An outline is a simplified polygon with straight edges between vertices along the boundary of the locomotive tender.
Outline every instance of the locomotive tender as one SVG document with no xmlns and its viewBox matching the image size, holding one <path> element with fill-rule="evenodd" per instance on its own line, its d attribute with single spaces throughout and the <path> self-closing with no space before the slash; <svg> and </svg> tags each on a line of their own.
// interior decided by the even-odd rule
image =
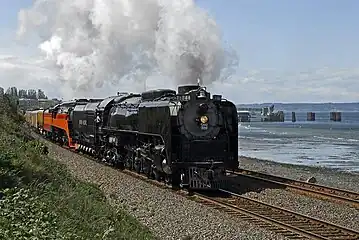
<svg viewBox="0 0 359 240">
<path fill-rule="evenodd" d="M 67 145 L 81 151 L 88 152 L 104 161 L 120 168 L 126 168 L 143 173 L 158 180 L 164 180 L 171 183 L 173 187 L 185 187 L 191 189 L 217 189 L 225 187 L 226 181 L 226 170 L 233 170 L 238 168 L 238 119 L 236 106 L 232 102 L 225 100 L 219 95 L 211 95 L 205 88 L 198 85 L 178 86 L 178 92 L 170 89 L 159 89 L 144 92 L 140 94 L 128 93 L 120 93 L 116 96 L 110 97 L 100 100 L 79 100 L 64 104 L 67 108 L 60 105 L 48 110 L 55 120 L 60 108 L 67 116 L 59 115 L 67 122 L 64 127 L 45 128 L 45 134 L 54 138 L 52 133 L 56 133 L 55 140 L 60 140 Z M 45 119 L 44 126 L 48 123 Z"/>
</svg>

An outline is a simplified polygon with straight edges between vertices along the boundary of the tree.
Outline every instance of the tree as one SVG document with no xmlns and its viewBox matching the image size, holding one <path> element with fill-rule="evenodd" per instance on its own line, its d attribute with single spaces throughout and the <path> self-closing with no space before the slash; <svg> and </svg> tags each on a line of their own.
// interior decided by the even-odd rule
<svg viewBox="0 0 359 240">
<path fill-rule="evenodd" d="M 38 89 L 38 91 L 37 98 L 40 99 L 46 99 L 46 95 L 45 95 L 44 91 L 43 91 L 40 89 Z"/>
<path fill-rule="evenodd" d="M 27 98 L 27 90 L 21 89 L 18 91 L 18 94 L 19 98 Z"/>
<path fill-rule="evenodd" d="M 16 87 L 9 87 L 6 92 L 6 94 L 10 96 L 17 97 L 18 96 L 17 89 Z"/>
<path fill-rule="evenodd" d="M 27 91 L 27 95 L 29 99 L 37 99 L 37 94 L 36 90 L 32 89 L 30 89 Z"/>
</svg>

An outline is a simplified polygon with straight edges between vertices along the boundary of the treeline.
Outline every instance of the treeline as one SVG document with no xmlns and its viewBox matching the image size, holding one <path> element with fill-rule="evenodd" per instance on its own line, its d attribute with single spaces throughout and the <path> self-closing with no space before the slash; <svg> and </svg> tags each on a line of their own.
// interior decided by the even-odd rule
<svg viewBox="0 0 359 240">
<path fill-rule="evenodd" d="M 6 94 L 10 96 L 19 98 L 28 99 L 48 99 L 43 90 L 39 89 L 37 91 L 34 89 L 27 89 L 29 90 L 23 89 L 18 89 L 15 87 L 9 87 L 4 93 L 4 88 L 0 87 L 0 95 L 2 95 Z"/>
</svg>

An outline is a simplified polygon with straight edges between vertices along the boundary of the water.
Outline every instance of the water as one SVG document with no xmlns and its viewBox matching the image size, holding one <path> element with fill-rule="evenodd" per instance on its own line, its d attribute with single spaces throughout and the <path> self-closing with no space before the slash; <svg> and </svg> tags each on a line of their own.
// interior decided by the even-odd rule
<svg viewBox="0 0 359 240">
<path fill-rule="evenodd" d="M 340 104 L 275 104 L 275 109 L 285 111 L 285 122 L 279 123 L 251 122 L 253 123 L 240 123 L 239 130 L 239 154 L 246 156 L 272 160 L 277 162 L 303 165 L 318 166 L 323 166 L 346 171 L 359 172 L 359 103 Z M 329 112 L 334 110 L 342 112 L 342 122 L 331 122 L 329 116 Z M 306 119 L 308 111 L 316 112 L 316 122 L 307 122 Z M 297 122 L 291 123 L 291 112 L 296 111 Z M 240 107 L 262 107 L 258 105 L 240 105 Z M 271 104 L 266 104 L 263 106 L 268 106 Z"/>
</svg>

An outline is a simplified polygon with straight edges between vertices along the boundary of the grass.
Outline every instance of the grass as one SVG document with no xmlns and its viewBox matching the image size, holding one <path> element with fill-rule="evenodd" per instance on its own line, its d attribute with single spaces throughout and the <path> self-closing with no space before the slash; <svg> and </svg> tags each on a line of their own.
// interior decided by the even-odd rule
<svg viewBox="0 0 359 240">
<path fill-rule="evenodd" d="M 102 192 L 94 185 L 82 182 L 72 177 L 61 164 L 43 154 L 43 146 L 40 142 L 29 137 L 21 126 L 23 119 L 17 114 L 14 107 L 8 99 L 0 99 L 0 239 L 14 239 L 18 240 L 25 239 L 154 239 L 153 235 L 143 226 L 133 218 L 120 209 L 115 209 L 110 206 Z"/>
</svg>

